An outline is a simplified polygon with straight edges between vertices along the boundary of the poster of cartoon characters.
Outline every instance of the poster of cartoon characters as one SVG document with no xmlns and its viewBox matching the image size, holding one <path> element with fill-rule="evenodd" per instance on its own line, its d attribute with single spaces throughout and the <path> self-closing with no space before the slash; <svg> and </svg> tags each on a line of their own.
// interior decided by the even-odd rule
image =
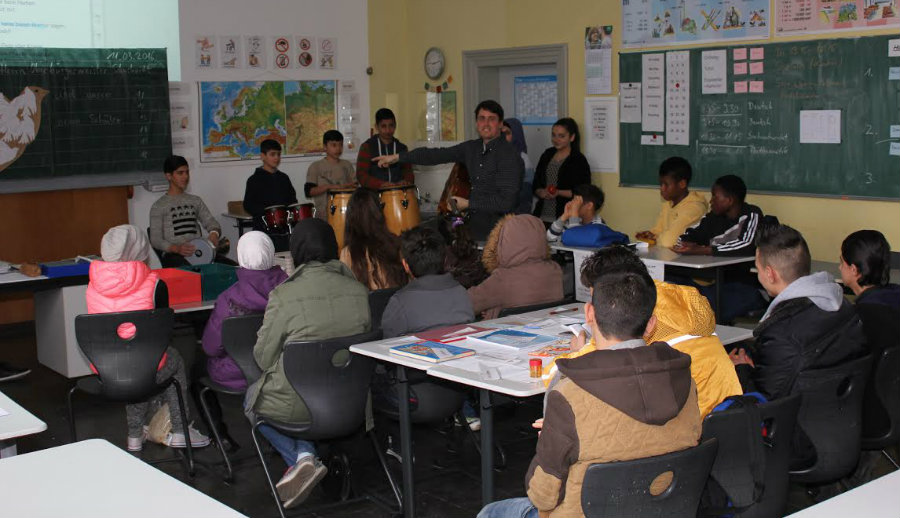
<svg viewBox="0 0 900 518">
<path fill-rule="evenodd" d="M 623 0 L 623 46 L 631 47 L 692 43 L 736 39 L 767 39 L 770 35 L 770 23 L 769 2 L 765 0 L 648 0 Z"/>
<path fill-rule="evenodd" d="M 840 30 L 879 29 L 890 27 L 900 27 L 900 13 L 898 13 L 898 0 L 775 0 L 776 19 L 776 34 L 783 35 L 789 34 L 830 32 Z"/>
</svg>

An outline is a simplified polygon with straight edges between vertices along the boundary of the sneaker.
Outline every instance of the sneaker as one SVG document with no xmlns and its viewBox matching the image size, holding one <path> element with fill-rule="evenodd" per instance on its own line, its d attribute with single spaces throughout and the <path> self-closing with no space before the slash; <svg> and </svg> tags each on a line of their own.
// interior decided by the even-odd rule
<svg viewBox="0 0 900 518">
<path fill-rule="evenodd" d="M 191 446 L 194 448 L 202 448 L 208 446 L 211 442 L 210 438 L 197 431 L 191 424 L 189 427 L 189 432 L 191 440 Z M 183 433 L 170 432 L 167 436 L 165 444 L 170 447 L 175 448 L 186 448 L 186 443 L 185 438 Z"/>
<path fill-rule="evenodd" d="M 147 440 L 148 436 L 148 428 L 145 424 L 142 431 L 142 435 L 139 437 L 127 437 L 127 451 L 132 452 L 138 452 L 142 451 L 143 443 Z"/>
<path fill-rule="evenodd" d="M 20 379 L 28 375 L 31 371 L 30 369 L 18 367 L 5 362 L 0 362 L 0 382 L 12 381 L 13 380 Z"/>
<path fill-rule="evenodd" d="M 327 468 L 311 454 L 307 454 L 298 459 L 297 463 L 290 467 L 276 485 L 276 490 L 286 510 L 304 502 L 314 488 L 327 473 Z"/>
<path fill-rule="evenodd" d="M 466 417 L 467 423 L 470 429 L 474 432 L 480 431 L 481 427 L 481 422 L 479 417 Z"/>
</svg>

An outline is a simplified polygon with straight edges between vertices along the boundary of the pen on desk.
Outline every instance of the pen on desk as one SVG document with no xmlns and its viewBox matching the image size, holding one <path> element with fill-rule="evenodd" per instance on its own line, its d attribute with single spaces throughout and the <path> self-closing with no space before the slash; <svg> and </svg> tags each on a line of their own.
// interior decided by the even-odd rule
<svg viewBox="0 0 900 518">
<path fill-rule="evenodd" d="M 569 312 L 578 310 L 578 307 L 573 307 L 571 308 L 567 308 L 555 310 L 550 311 L 548 314 L 553 315 L 561 313 Z"/>
</svg>

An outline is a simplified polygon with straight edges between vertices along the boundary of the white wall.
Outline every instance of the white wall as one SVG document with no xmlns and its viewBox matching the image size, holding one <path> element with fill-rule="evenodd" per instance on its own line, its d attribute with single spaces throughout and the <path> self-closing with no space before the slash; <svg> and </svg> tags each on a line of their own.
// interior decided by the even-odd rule
<svg viewBox="0 0 900 518">
<path fill-rule="evenodd" d="M 331 79 L 355 81 L 359 102 L 360 123 L 357 129 L 357 137 L 368 137 L 370 124 L 369 83 L 365 70 L 368 65 L 367 0 L 258 0 L 251 2 L 236 0 L 180 0 L 181 80 L 192 83 L 192 95 L 189 99 L 194 113 L 195 131 L 191 134 L 195 146 L 188 153 L 179 148 L 174 151 L 187 157 L 191 167 L 191 184 L 189 192 L 201 196 L 222 225 L 225 235 L 231 239 L 233 257 L 238 234 L 230 219 L 219 216 L 226 211 L 228 200 L 242 200 L 246 180 L 259 164 L 259 160 L 205 163 L 199 161 L 200 132 L 197 87 L 197 81 L 301 80 Z M 259 34 L 271 37 L 285 35 L 307 35 L 317 37 L 333 37 L 337 39 L 336 69 L 327 71 L 290 69 L 285 71 L 269 69 L 263 71 L 243 69 L 226 70 L 220 69 L 196 70 L 194 66 L 194 38 L 202 34 L 227 35 L 242 35 Z M 135 187 L 134 197 L 129 204 L 129 221 L 142 229 L 149 225 L 149 209 L 161 193 L 151 193 L 140 187 Z M 301 201 L 308 165 L 321 157 L 309 158 L 285 158 L 279 168 L 289 175 Z M 355 163 L 355 154 L 345 152 L 344 158 Z M 271 62 L 271 47 L 267 57 Z"/>
</svg>

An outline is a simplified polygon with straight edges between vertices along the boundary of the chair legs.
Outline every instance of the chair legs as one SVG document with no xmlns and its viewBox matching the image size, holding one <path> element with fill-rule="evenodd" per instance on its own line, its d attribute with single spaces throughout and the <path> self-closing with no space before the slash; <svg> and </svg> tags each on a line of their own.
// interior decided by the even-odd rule
<svg viewBox="0 0 900 518">
<path fill-rule="evenodd" d="M 880 451 L 891 463 L 895 468 L 896 469 L 900 470 L 900 465 L 898 465 L 897 461 L 895 461 L 887 451 L 888 450 L 884 449 Z"/>
<path fill-rule="evenodd" d="M 70 430 L 71 443 L 77 442 L 76 430 L 76 426 L 74 417 L 73 402 L 73 396 L 78 386 L 73 386 L 68 393 L 67 402 Z"/>
<path fill-rule="evenodd" d="M 169 379 L 176 389 L 176 393 L 179 404 L 179 411 L 182 422 L 182 426 L 185 439 L 185 443 L 187 455 L 187 467 L 189 478 L 193 478 L 195 474 L 195 470 L 193 456 L 193 449 L 191 439 L 184 398 L 183 399 L 180 383 L 173 377 Z"/>
<path fill-rule="evenodd" d="M 399 514 L 403 514 L 403 499 L 399 488 L 388 468 L 385 456 L 381 448 L 373 428 L 367 433 L 371 440 L 376 454 L 393 492 L 399 508 Z"/>
<path fill-rule="evenodd" d="M 214 423 L 208 403 L 205 397 L 207 393 L 211 392 L 210 388 L 205 386 L 199 391 L 198 400 L 209 428 L 213 435 L 217 446 L 225 464 L 226 470 L 226 474 L 224 480 L 229 483 L 234 481 L 232 464 L 224 448 L 218 428 Z"/>
<path fill-rule="evenodd" d="M 260 461 L 268 482 L 269 487 L 278 509 L 281 518 L 285 518 L 284 508 L 278 495 L 276 488 L 265 459 L 259 440 L 259 426 L 263 423 L 259 419 L 252 424 L 251 431 L 251 436 Z"/>
</svg>

